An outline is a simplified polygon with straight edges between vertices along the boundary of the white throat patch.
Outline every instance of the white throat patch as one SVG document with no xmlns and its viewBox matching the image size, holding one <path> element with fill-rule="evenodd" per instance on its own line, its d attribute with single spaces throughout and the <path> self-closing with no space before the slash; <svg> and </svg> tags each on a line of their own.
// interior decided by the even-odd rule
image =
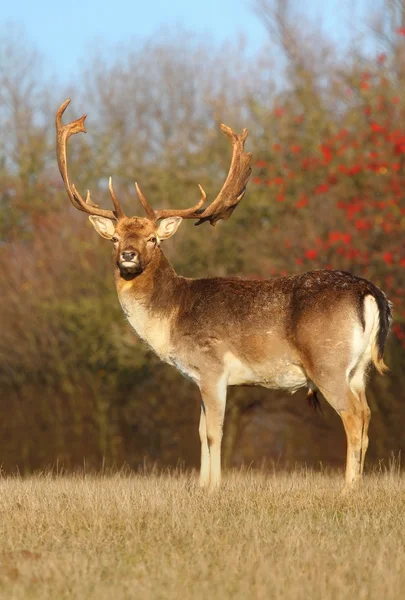
<svg viewBox="0 0 405 600">
<path fill-rule="evenodd" d="M 119 300 L 123 310 L 130 324 L 137 334 L 159 357 L 162 361 L 169 362 L 170 342 L 170 318 L 163 318 L 152 315 L 145 304 L 138 300 L 132 297 L 130 293 L 123 293 L 119 294 Z"/>
</svg>

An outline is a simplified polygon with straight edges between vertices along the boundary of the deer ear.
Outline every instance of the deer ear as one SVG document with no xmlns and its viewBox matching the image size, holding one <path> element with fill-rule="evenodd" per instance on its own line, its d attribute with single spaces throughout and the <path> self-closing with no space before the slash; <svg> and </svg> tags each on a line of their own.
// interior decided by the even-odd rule
<svg viewBox="0 0 405 600">
<path fill-rule="evenodd" d="M 115 232 L 115 226 L 113 221 L 107 218 L 98 216 L 92 216 L 89 216 L 89 219 L 95 229 L 99 235 L 106 239 L 110 240 L 113 236 Z"/>
<path fill-rule="evenodd" d="M 176 232 L 182 221 L 182 217 L 176 216 L 174 217 L 169 217 L 161 220 L 157 228 L 157 235 L 161 241 L 169 238 Z"/>
</svg>

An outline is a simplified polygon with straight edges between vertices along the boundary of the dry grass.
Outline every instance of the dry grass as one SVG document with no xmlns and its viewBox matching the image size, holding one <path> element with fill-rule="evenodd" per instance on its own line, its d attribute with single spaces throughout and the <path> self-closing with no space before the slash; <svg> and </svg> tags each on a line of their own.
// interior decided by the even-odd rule
<svg viewBox="0 0 405 600">
<path fill-rule="evenodd" d="M 309 598 L 313 599 L 344 598 L 403 598 L 405 587 L 405 478 L 394 472 L 369 475 L 361 488 L 346 496 L 340 494 L 341 477 L 300 471 L 290 474 L 270 474 L 251 472 L 228 474 L 220 492 L 209 495 L 197 489 L 195 477 L 182 474 L 89 476 L 36 476 L 29 478 L 1 478 L 0 483 L 0 597 L 9 599 L 86 599 L 178 598 L 184 599 L 260 598 Z"/>
</svg>

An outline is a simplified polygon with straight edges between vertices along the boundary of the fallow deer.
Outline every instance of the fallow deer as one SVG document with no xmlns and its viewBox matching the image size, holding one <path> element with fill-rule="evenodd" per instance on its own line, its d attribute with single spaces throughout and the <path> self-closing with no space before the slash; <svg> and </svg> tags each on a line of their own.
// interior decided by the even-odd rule
<svg viewBox="0 0 405 600">
<path fill-rule="evenodd" d="M 84 199 L 68 178 L 66 147 L 70 135 L 85 131 L 84 116 L 66 125 L 62 125 L 62 117 L 69 103 L 69 99 L 61 105 L 56 114 L 57 160 L 67 193 L 74 207 L 90 215 L 90 221 L 99 234 L 112 242 L 115 280 L 119 301 L 129 322 L 139 337 L 164 361 L 176 367 L 183 375 L 197 384 L 201 392 L 201 413 L 199 427 L 201 446 L 200 486 L 212 488 L 219 486 L 221 475 L 221 443 L 228 385 L 256 385 L 293 392 L 307 386 L 310 395 L 319 390 L 341 417 L 347 438 L 347 453 L 345 483 L 349 486 L 361 477 L 367 448 L 370 413 L 365 394 L 367 372 L 372 362 L 381 375 L 385 370 L 383 351 L 391 320 L 391 307 L 383 292 L 369 281 L 342 271 L 320 270 L 292 276 L 263 280 L 228 278 L 190 279 L 177 275 L 161 251 L 161 243 L 176 232 L 184 218 L 214 224 L 220 219 L 228 219 L 244 195 L 251 172 L 252 154 L 244 152 L 247 129 L 240 136 L 222 124 L 221 129 L 230 139 L 233 151 L 230 169 L 224 184 L 215 200 L 204 208 L 206 196 L 202 187 L 200 201 L 190 209 L 153 210 L 136 183 L 137 194 L 147 217 L 128 217 L 124 214 L 110 180 L 109 189 L 115 210 L 103 210 L 91 200 L 90 191 Z"/>
</svg>

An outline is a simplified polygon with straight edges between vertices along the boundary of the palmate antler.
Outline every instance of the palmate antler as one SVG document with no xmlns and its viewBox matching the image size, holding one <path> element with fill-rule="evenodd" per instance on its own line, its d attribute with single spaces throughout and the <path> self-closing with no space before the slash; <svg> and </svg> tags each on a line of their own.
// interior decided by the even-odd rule
<svg viewBox="0 0 405 600">
<path fill-rule="evenodd" d="M 114 220 L 118 220 L 126 216 L 124 213 L 114 191 L 111 178 L 109 180 L 109 190 L 115 209 L 114 211 L 102 209 L 92 201 L 89 189 L 85 200 L 76 189 L 74 184 L 70 184 L 67 167 L 67 155 L 66 148 L 69 137 L 74 134 L 82 132 L 86 133 L 86 129 L 84 124 L 87 114 L 65 125 L 62 124 L 62 117 L 71 100 L 67 99 L 57 110 L 55 122 L 56 128 L 56 150 L 58 166 L 68 195 L 73 205 L 78 209 L 89 214 L 108 218 Z"/>
<path fill-rule="evenodd" d="M 155 210 L 151 207 L 136 182 L 135 184 L 138 196 L 148 218 L 154 222 L 167 217 L 179 216 L 185 219 L 198 219 L 197 226 L 208 220 L 213 226 L 220 219 L 228 219 L 244 195 L 251 172 L 252 153 L 244 153 L 244 144 L 248 134 L 245 128 L 240 136 L 227 126 L 221 125 L 222 131 L 231 139 L 233 151 L 230 169 L 224 184 L 215 200 L 204 209 L 203 206 L 206 200 L 206 195 L 200 184 L 201 198 L 196 205 L 188 209 L 167 209 Z M 56 114 L 57 148 L 57 158 L 59 167 L 69 198 L 75 207 L 91 215 L 95 215 L 117 220 L 125 217 L 124 213 L 116 196 L 110 178 L 109 183 L 109 188 L 115 211 L 101 209 L 92 201 L 89 190 L 85 200 L 69 180 L 67 169 L 66 145 L 69 138 L 73 134 L 86 131 L 84 124 L 86 115 L 66 125 L 62 125 L 62 116 L 70 102 L 69 98 L 59 108 Z"/>
<path fill-rule="evenodd" d="M 244 146 L 248 133 L 247 129 L 243 129 L 242 135 L 238 135 L 230 128 L 222 124 L 220 129 L 231 139 L 233 150 L 231 164 L 227 177 L 223 186 L 215 200 L 204 209 L 202 207 L 206 199 L 206 195 L 202 187 L 199 185 L 202 196 L 198 204 L 192 208 L 183 210 L 169 209 L 154 210 L 149 204 L 139 188 L 138 184 L 135 183 L 138 196 L 149 218 L 155 221 L 166 217 L 175 216 L 180 216 L 185 219 L 198 219 L 197 226 L 209 220 L 213 226 L 220 219 L 228 219 L 237 205 L 243 197 L 245 193 L 247 184 L 251 174 L 252 153 L 244 153 Z"/>
</svg>

